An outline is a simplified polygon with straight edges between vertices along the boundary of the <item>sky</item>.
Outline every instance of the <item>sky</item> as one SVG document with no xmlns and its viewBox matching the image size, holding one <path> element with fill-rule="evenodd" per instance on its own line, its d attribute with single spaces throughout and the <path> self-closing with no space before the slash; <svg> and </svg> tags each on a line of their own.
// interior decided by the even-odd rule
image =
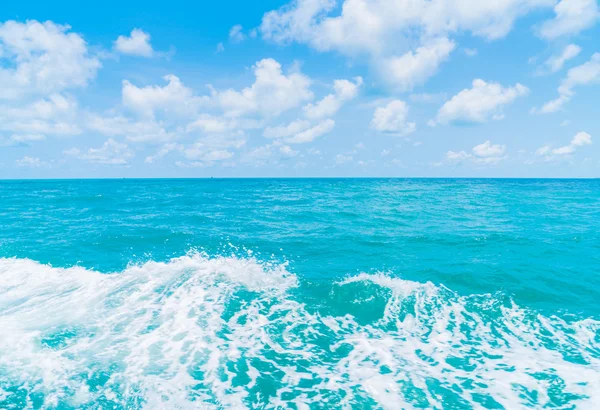
<svg viewBox="0 0 600 410">
<path fill-rule="evenodd" d="M 109 1 L 83 6 L 78 1 L 5 2 L 0 9 L 0 178 L 269 177 L 596 177 L 600 176 L 600 10 L 598 0 L 325 0 L 199 2 Z"/>
</svg>

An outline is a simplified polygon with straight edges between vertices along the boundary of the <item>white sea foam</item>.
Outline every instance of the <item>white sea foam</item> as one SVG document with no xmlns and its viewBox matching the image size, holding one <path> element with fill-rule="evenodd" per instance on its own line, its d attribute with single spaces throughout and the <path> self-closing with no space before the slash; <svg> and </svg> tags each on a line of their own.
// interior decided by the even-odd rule
<svg viewBox="0 0 600 410">
<path fill-rule="evenodd" d="M 447 407 L 450 402 L 481 406 L 482 400 L 493 400 L 507 408 L 575 403 L 581 408 L 600 408 L 600 322 L 590 319 L 568 321 L 564 318 L 548 317 L 520 308 L 504 298 L 488 296 L 460 297 L 446 288 L 379 275 L 361 274 L 331 285 L 330 298 L 315 307 L 296 277 L 283 266 L 267 265 L 251 259 L 190 255 L 163 263 L 151 262 L 109 275 L 78 268 L 55 268 L 24 259 L 0 259 L 0 407 L 36 407 L 35 397 L 43 397 L 42 407 L 77 408 L 94 402 L 118 408 L 264 408 L 317 406 L 349 408 L 376 403 L 380 408 Z"/>
</svg>

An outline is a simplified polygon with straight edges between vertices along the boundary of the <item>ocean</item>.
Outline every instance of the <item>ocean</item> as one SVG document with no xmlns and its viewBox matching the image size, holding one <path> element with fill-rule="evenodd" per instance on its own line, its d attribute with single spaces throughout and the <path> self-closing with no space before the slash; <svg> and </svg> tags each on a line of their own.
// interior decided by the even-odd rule
<svg viewBox="0 0 600 410">
<path fill-rule="evenodd" d="M 600 408 L 600 180 L 418 179 L 268 179 L 94 180 L 0 181 L 0 409 L 395 409 Z"/>
</svg>

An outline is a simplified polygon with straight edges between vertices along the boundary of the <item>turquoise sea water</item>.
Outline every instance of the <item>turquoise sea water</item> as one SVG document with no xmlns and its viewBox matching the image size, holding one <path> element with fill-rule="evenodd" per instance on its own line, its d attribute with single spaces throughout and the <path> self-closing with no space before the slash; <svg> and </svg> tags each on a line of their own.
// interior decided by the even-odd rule
<svg viewBox="0 0 600 410">
<path fill-rule="evenodd" d="M 98 409 L 277 408 L 307 409 L 492 408 L 600 408 L 600 180 L 309 179 L 0 181 L 0 408 Z"/>
</svg>

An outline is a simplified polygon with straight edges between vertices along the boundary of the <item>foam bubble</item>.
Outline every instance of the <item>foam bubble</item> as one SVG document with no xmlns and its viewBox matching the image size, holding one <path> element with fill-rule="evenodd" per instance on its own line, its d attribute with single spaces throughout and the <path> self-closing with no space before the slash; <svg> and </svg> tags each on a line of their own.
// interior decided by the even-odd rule
<svg viewBox="0 0 600 410">
<path fill-rule="evenodd" d="M 538 407 L 571 405 L 594 408 L 600 405 L 600 323 L 596 320 L 549 317 L 521 308 L 502 295 L 460 296 L 443 287 L 408 281 L 381 274 L 361 274 L 337 283 L 321 283 L 329 288 L 328 297 L 316 304 L 305 286 L 282 265 L 269 265 L 250 258 L 223 257 L 211 258 L 198 254 L 177 258 L 165 263 L 151 262 L 108 275 L 80 268 L 57 268 L 22 259 L 0 259 L 0 385 L 0 408 L 80 408 L 88 406 L 123 408 L 194 408 L 319 407 L 338 408 L 371 407 L 390 408 L 470 406 Z"/>
</svg>

